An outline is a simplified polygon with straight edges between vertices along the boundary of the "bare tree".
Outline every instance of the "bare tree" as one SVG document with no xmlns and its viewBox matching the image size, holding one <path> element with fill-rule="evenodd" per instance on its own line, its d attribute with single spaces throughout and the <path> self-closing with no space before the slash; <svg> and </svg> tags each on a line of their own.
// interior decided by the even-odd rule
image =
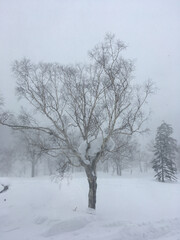
<svg viewBox="0 0 180 240">
<path fill-rule="evenodd" d="M 0 124 L 2 124 L 8 126 L 7 122 L 8 124 L 8 122 L 12 123 L 14 119 L 14 115 L 8 111 L 5 111 L 4 108 L 4 100 L 1 94 L 0 96 Z"/>
<path fill-rule="evenodd" d="M 122 170 L 126 168 L 130 168 L 132 164 L 133 159 L 133 155 L 135 151 L 136 142 L 130 137 L 132 136 L 123 136 L 118 134 L 113 137 L 113 139 L 116 144 L 116 146 L 113 151 L 112 150 L 109 154 L 108 159 L 111 158 L 111 160 L 113 168 L 113 172 L 115 172 L 116 170 L 117 175 L 121 176 L 122 174 Z"/>
<path fill-rule="evenodd" d="M 1 148 L 0 151 L 0 174 L 3 176 L 7 176 L 12 172 L 13 166 L 14 160 L 15 162 L 14 156 L 15 154 L 13 149 L 11 148 Z"/>
<path fill-rule="evenodd" d="M 19 152 L 21 152 L 21 156 L 23 153 L 24 158 L 23 160 L 27 161 L 30 163 L 31 167 L 31 177 L 34 177 L 36 174 L 36 167 L 39 161 L 44 153 L 44 140 L 41 132 L 39 131 L 35 131 L 25 130 L 21 129 L 16 136 L 18 139 L 16 146 L 19 148 Z"/>
<path fill-rule="evenodd" d="M 95 209 L 96 203 L 97 177 L 96 168 L 99 161 L 105 152 L 113 150 L 114 144 L 112 137 L 115 134 L 119 134 L 132 135 L 133 133 L 142 131 L 142 125 L 148 116 L 143 112 L 143 107 L 146 102 L 147 98 L 152 91 L 152 84 L 149 82 L 142 87 L 133 84 L 133 72 L 134 66 L 132 61 L 124 59 L 121 54 L 126 48 L 124 43 L 116 39 L 113 35 L 107 34 L 103 43 L 96 46 L 93 50 L 89 52 L 90 60 L 89 64 L 69 66 L 60 65 L 56 63 L 52 64 L 46 63 L 33 64 L 30 60 L 25 59 L 14 62 L 13 71 L 17 80 L 17 93 L 19 97 L 27 100 L 35 110 L 34 115 L 37 113 L 37 118 L 32 118 L 32 114 L 30 115 L 24 112 L 20 119 L 22 121 L 12 124 L 5 120 L 3 123 L 15 129 L 23 128 L 42 131 L 50 135 L 52 145 L 49 149 L 56 153 L 60 152 L 64 157 L 64 169 L 69 165 L 78 166 L 82 166 L 86 173 L 89 185 L 88 207 Z"/>
</svg>

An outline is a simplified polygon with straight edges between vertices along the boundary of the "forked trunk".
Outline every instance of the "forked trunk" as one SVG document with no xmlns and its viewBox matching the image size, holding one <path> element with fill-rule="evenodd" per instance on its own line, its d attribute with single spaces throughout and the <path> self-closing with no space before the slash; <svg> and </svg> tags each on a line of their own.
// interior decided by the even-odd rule
<svg viewBox="0 0 180 240">
<path fill-rule="evenodd" d="M 88 207 L 94 209 L 96 208 L 96 199 L 97 183 L 97 177 L 95 172 L 96 171 L 89 167 L 87 168 L 86 169 L 86 173 L 88 180 L 89 186 L 88 201 Z"/>
</svg>

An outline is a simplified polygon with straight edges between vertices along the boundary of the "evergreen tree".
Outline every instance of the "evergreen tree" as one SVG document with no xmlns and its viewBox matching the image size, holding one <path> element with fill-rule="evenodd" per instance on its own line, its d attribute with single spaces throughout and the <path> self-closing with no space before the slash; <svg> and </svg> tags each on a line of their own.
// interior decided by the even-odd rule
<svg viewBox="0 0 180 240">
<path fill-rule="evenodd" d="M 177 171 L 175 163 L 175 155 L 177 148 L 177 144 L 175 139 L 171 137 L 171 136 L 173 132 L 173 128 L 169 125 L 164 122 L 157 128 L 157 132 L 155 140 L 154 151 L 154 158 L 152 162 L 154 171 L 156 172 L 155 177 L 159 181 L 163 182 L 166 180 L 170 180 L 170 181 L 178 179 L 175 176 L 176 171 Z"/>
</svg>

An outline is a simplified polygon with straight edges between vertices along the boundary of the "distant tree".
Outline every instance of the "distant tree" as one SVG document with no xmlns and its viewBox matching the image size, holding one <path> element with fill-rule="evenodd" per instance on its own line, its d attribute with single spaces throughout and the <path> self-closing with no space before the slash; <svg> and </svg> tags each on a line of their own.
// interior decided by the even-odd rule
<svg viewBox="0 0 180 240">
<path fill-rule="evenodd" d="M 147 172 L 149 168 L 153 167 L 152 166 L 151 162 L 152 162 L 152 151 L 151 153 L 151 155 L 148 151 L 148 149 L 142 149 L 140 144 L 138 144 L 136 148 L 135 155 L 134 153 L 135 161 L 134 161 L 136 165 L 137 166 L 139 167 L 139 171 L 142 173 L 143 172 Z M 154 149 L 154 144 L 153 147 L 151 151 Z"/>
<path fill-rule="evenodd" d="M 7 176 L 11 173 L 15 159 L 14 157 L 15 153 L 13 149 L 3 148 L 0 151 L 0 172 L 1 176 Z"/>
<path fill-rule="evenodd" d="M 130 168 L 131 166 L 131 162 L 133 158 L 132 155 L 134 151 L 135 143 L 130 136 L 126 136 L 116 135 L 113 137 L 114 143 L 115 141 L 116 145 L 113 151 L 109 153 L 109 158 L 113 159 L 111 160 L 113 168 L 113 172 L 116 171 L 117 175 L 121 176 L 122 174 L 122 170 L 126 168 Z"/>
<path fill-rule="evenodd" d="M 176 171 L 177 171 L 175 163 L 175 158 L 177 147 L 176 140 L 173 138 L 171 136 L 173 132 L 173 128 L 168 124 L 164 122 L 157 128 L 157 132 L 155 140 L 154 151 L 154 158 L 152 162 L 154 171 L 156 172 L 155 177 L 158 181 L 165 182 L 165 180 L 170 180 L 170 181 L 178 179 L 175 176 Z"/>
<path fill-rule="evenodd" d="M 30 114 L 25 116 L 26 121 L 13 123 L 3 119 L 0 122 L 15 129 L 21 128 L 42 131 L 50 135 L 52 146 L 50 150 L 58 152 L 63 156 L 63 162 L 59 165 L 64 172 L 69 165 L 80 166 L 85 170 L 89 186 L 88 204 L 89 208 L 95 209 L 96 203 L 97 177 L 97 164 L 104 155 L 104 153 L 111 150 L 114 145 L 112 138 L 114 134 L 131 135 L 136 132 L 142 132 L 142 126 L 148 115 L 143 111 L 143 107 L 152 91 L 152 83 L 149 82 L 142 86 L 133 83 L 133 74 L 134 66 L 133 61 L 126 59 L 122 56 L 122 52 L 126 49 L 126 45 L 122 42 L 115 39 L 114 35 L 107 34 L 103 42 L 96 46 L 93 50 L 89 52 L 90 60 L 89 64 L 85 64 L 70 66 L 60 65 L 56 63 L 44 63 L 34 64 L 29 60 L 25 59 L 14 62 L 13 71 L 17 80 L 17 92 L 19 97 L 25 99 L 30 103 L 34 110 L 34 114 Z M 36 120 L 32 119 L 33 116 Z"/>
<path fill-rule="evenodd" d="M 48 169 L 49 175 L 55 174 L 57 170 L 57 161 L 54 159 L 50 158 L 46 158 L 47 167 Z"/>
<path fill-rule="evenodd" d="M 16 147 L 20 148 L 18 149 L 21 154 L 22 159 L 30 163 L 31 167 L 31 177 L 35 177 L 36 173 L 36 167 L 44 152 L 44 144 L 41 132 L 36 132 L 28 130 L 24 130 L 20 129 L 22 130 L 16 135 L 18 137 L 18 141 L 17 145 L 21 145 Z"/>
</svg>

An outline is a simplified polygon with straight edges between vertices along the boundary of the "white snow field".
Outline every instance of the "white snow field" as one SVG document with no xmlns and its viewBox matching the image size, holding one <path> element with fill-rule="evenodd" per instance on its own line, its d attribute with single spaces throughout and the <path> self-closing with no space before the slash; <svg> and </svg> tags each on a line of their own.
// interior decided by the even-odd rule
<svg viewBox="0 0 180 240">
<path fill-rule="evenodd" d="M 48 177 L 40 177 L 32 179 L 28 178 L 0 178 L 0 183 L 9 184 L 9 190 L 0 194 L 0 240 L 83 240 L 87 239 L 92 240 L 147 240 L 151 239 L 164 240 L 180 240 L 180 183 L 161 183 L 154 181 L 151 176 L 147 177 L 132 177 L 125 176 L 119 177 L 111 176 L 100 173 L 98 179 L 97 202 L 97 208 L 95 213 L 91 214 L 87 211 L 87 201 L 88 185 L 85 176 L 76 174 L 72 180 L 64 179 L 61 184 L 54 182 Z"/>
</svg>

